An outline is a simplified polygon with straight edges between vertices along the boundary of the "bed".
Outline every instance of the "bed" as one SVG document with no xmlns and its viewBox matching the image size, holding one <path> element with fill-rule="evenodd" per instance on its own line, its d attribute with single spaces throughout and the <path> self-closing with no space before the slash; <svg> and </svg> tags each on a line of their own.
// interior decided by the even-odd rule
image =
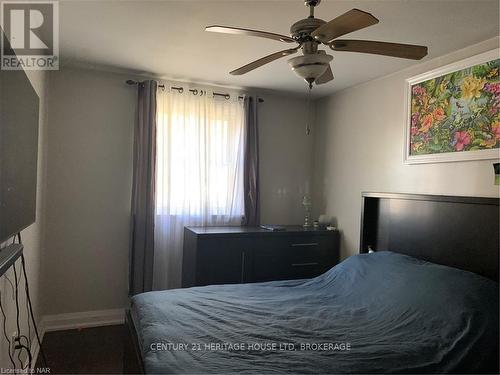
<svg viewBox="0 0 500 375">
<path fill-rule="evenodd" d="M 161 373 L 411 373 L 498 373 L 499 302 L 498 297 L 498 199 L 418 195 L 365 193 L 362 197 L 362 212 L 360 254 L 352 256 L 320 276 L 312 279 L 249 284 L 209 286 L 140 294 L 132 298 L 127 324 L 130 332 L 127 367 L 130 372 Z"/>
</svg>

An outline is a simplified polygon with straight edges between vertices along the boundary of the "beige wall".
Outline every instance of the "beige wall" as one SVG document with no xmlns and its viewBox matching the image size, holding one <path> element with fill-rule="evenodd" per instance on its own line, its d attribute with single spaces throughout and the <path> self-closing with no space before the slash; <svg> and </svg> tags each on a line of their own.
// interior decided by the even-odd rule
<svg viewBox="0 0 500 375">
<path fill-rule="evenodd" d="M 304 130 L 307 118 L 307 101 L 302 98 L 263 94 L 264 103 L 259 104 L 259 114 L 260 179 L 261 213 L 261 223 L 266 224 L 302 224 L 304 216 L 302 201 L 307 182 L 312 183 L 312 170 L 314 131 L 307 137 Z"/>
<path fill-rule="evenodd" d="M 66 68 L 60 71 L 51 73 L 50 120 L 48 131 L 48 150 L 46 252 L 43 258 L 44 293 L 43 310 L 45 315 L 121 308 L 127 306 L 129 235 L 129 220 L 132 172 L 133 132 L 136 103 L 136 88 L 125 85 L 124 80 L 135 77 L 125 75 L 78 68 Z M 262 220 L 267 223 L 300 223 L 303 217 L 301 202 L 305 181 L 309 178 L 312 155 L 312 137 L 306 137 L 304 132 L 306 107 L 304 100 L 267 92 L 261 94 L 265 101 L 259 107 Z"/>
<path fill-rule="evenodd" d="M 39 106 L 39 137 L 38 148 L 37 193 L 36 222 L 22 232 L 27 273 L 30 287 L 30 293 L 36 321 L 39 327 L 40 317 L 40 299 L 42 292 L 40 287 L 41 259 L 44 255 L 43 241 L 45 194 L 45 178 L 47 115 L 48 77 L 47 72 L 35 71 L 28 71 L 27 75 L 40 99 Z M 6 313 L 7 327 L 6 332 L 9 338 L 16 330 L 16 310 L 11 287 L 4 276 L 0 284 L 0 289 L 3 306 Z M 20 325 L 22 334 L 28 335 L 26 304 L 23 280 L 20 285 L 19 293 L 20 313 Z M 0 343 L 0 368 L 8 368 L 12 367 L 8 354 L 9 349 L 6 340 L 2 339 Z M 15 280 L 12 267 L 6 274 L 11 280 Z M 19 260 L 16 264 L 17 271 L 21 270 L 21 265 Z M 31 328 L 33 342 L 35 340 L 34 332 Z"/>
<path fill-rule="evenodd" d="M 402 161 L 405 99 L 404 101 L 405 79 L 461 59 L 498 47 L 498 39 L 493 39 L 446 56 L 423 63 L 395 74 L 348 89 L 317 101 L 317 131 L 315 141 L 315 214 L 325 212 L 336 217 L 338 226 L 342 232 L 342 257 L 354 254 L 358 251 L 359 243 L 361 192 L 365 191 L 384 192 L 400 192 L 457 195 L 484 196 L 498 196 L 499 192 L 498 187 L 493 184 L 494 175 L 491 161 L 481 161 L 410 165 L 404 165 Z"/>
<path fill-rule="evenodd" d="M 51 92 L 49 106 L 46 224 L 46 247 L 43 259 L 43 279 L 44 283 L 43 314 L 54 314 L 120 308 L 126 306 L 127 300 L 130 201 L 131 197 L 133 124 L 135 119 L 135 90 L 125 85 L 123 75 L 75 69 L 64 69 L 50 74 Z"/>
</svg>

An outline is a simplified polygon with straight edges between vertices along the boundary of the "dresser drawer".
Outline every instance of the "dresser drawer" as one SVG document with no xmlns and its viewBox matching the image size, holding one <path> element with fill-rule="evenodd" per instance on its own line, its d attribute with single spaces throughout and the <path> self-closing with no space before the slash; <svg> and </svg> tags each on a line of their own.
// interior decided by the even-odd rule
<svg viewBox="0 0 500 375">
<path fill-rule="evenodd" d="M 281 238 L 267 239 L 254 249 L 253 264 L 253 271 L 254 281 L 284 280 L 289 279 L 308 278 L 317 276 L 329 269 L 338 262 L 338 250 L 336 245 L 334 236 L 290 236 Z"/>
<path fill-rule="evenodd" d="M 253 271 L 253 281 L 258 282 L 276 280 L 283 280 L 315 277 L 330 269 L 335 263 L 331 257 L 321 257 L 310 254 L 297 254 L 290 257 L 290 253 L 277 253 L 273 254 L 254 254 Z"/>
<path fill-rule="evenodd" d="M 291 249 L 299 251 L 301 250 L 326 253 L 332 250 L 332 248 L 334 245 L 334 238 L 331 236 L 294 236 L 286 239 L 286 243 L 283 245 Z"/>
</svg>

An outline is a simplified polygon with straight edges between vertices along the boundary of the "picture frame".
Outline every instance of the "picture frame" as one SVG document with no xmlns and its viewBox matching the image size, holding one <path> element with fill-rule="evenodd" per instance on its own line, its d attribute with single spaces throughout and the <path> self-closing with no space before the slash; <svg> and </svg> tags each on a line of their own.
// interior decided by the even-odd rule
<svg viewBox="0 0 500 375">
<path fill-rule="evenodd" d="M 414 98 L 417 86 L 422 91 L 421 85 L 427 87 L 440 81 L 445 83 L 447 78 L 455 73 L 461 79 L 478 66 L 497 61 L 500 57 L 500 49 L 496 49 L 452 63 L 425 73 L 409 78 L 405 82 L 405 107 L 404 134 L 404 164 L 413 164 L 483 160 L 498 160 L 500 156 L 499 142 L 492 148 L 478 149 L 480 142 L 477 147 L 471 147 L 470 138 L 465 132 L 469 129 L 464 127 L 464 119 L 458 126 L 462 127 L 457 137 L 458 130 L 454 129 L 455 121 L 451 126 L 449 122 L 453 116 L 456 122 L 458 116 L 455 112 L 451 114 L 452 108 L 445 110 L 439 109 L 438 118 L 441 124 L 447 124 L 445 132 L 447 144 L 443 142 L 435 142 L 432 146 L 438 145 L 439 152 L 426 152 L 430 147 L 424 148 L 424 152 L 417 148 L 424 142 L 415 143 L 415 139 L 419 136 L 422 140 L 422 133 L 416 133 L 425 131 L 421 115 L 416 111 L 412 115 L 412 102 Z M 448 107 L 451 107 L 452 100 L 456 110 L 460 105 L 456 99 L 450 98 Z M 460 136 L 465 137 L 470 142 L 466 144 L 470 148 L 475 150 L 465 150 L 466 141 L 461 141 Z M 456 92 L 458 84 L 452 87 Z M 472 120 L 468 126 L 472 127 Z M 457 144 L 460 140 L 463 144 Z"/>
</svg>

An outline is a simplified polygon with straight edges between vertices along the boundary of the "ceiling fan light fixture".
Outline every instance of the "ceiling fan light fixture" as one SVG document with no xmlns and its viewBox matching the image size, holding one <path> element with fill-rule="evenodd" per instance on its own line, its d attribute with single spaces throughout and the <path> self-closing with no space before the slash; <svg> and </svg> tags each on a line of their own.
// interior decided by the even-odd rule
<svg viewBox="0 0 500 375">
<path fill-rule="evenodd" d="M 259 37 L 289 43 L 295 43 L 296 47 L 276 52 L 258 59 L 230 72 L 231 75 L 242 75 L 283 57 L 297 52 L 302 47 L 303 56 L 288 60 L 289 64 L 294 72 L 308 83 L 309 89 L 312 89 L 313 83 L 317 85 L 326 84 L 334 79 L 333 73 L 329 63 L 333 58 L 324 51 L 317 48 L 322 44 L 326 45 L 335 51 L 356 52 L 410 59 L 419 60 L 426 56 L 428 51 L 426 46 L 367 40 L 337 39 L 342 36 L 368 27 L 376 24 L 380 21 L 370 13 L 354 8 L 340 15 L 328 22 L 316 17 L 314 13 L 314 8 L 320 4 L 321 0 L 303 0 L 305 5 L 309 7 L 309 17 L 297 21 L 291 25 L 289 36 L 272 32 L 237 27 L 214 25 L 206 27 L 206 31 Z"/>
<path fill-rule="evenodd" d="M 324 74 L 333 58 L 331 55 L 323 54 L 311 54 L 296 57 L 289 59 L 288 62 L 292 69 L 298 76 L 302 78 L 308 82 L 315 81 L 319 77 Z"/>
</svg>

